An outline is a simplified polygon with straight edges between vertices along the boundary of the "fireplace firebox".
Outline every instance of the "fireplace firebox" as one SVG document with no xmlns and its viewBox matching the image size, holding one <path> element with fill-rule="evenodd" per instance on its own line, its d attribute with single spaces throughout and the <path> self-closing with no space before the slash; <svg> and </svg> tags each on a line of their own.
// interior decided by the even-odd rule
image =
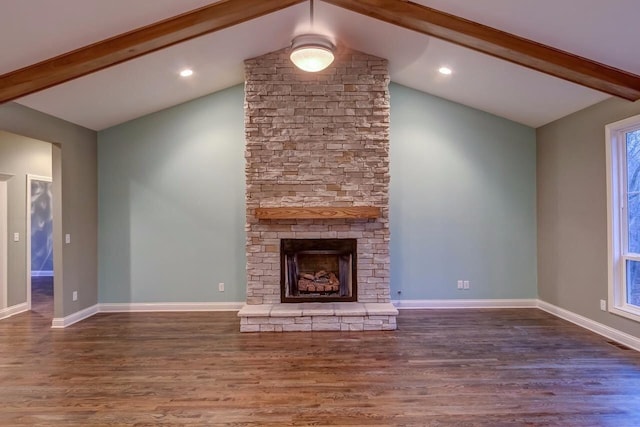
<svg viewBox="0 0 640 427">
<path fill-rule="evenodd" d="M 298 302 L 322 302 L 357 301 L 357 239 L 282 239 L 280 251 L 281 257 L 281 302 L 285 303 Z"/>
</svg>

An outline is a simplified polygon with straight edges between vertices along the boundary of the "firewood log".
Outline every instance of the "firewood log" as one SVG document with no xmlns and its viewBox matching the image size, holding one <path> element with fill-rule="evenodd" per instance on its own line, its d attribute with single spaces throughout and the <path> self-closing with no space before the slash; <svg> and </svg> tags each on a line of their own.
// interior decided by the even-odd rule
<svg viewBox="0 0 640 427">
<path fill-rule="evenodd" d="M 298 282 L 298 290 L 301 291 L 305 292 L 309 291 L 309 286 L 313 284 L 313 282 L 309 280 L 305 279 L 300 279 Z"/>
<path fill-rule="evenodd" d="M 322 270 L 319 271 L 315 273 L 315 278 L 318 279 L 324 277 L 325 277 L 329 274 L 326 271 Z"/>
</svg>

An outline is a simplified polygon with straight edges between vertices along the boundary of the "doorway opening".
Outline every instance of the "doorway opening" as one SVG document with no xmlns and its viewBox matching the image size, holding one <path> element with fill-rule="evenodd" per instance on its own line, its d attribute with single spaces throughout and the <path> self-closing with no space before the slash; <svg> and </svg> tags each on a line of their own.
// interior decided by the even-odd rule
<svg viewBox="0 0 640 427">
<path fill-rule="evenodd" d="M 46 317 L 54 318 L 54 292 L 53 241 L 52 178 L 27 174 L 27 229 L 30 234 L 27 240 L 27 292 L 30 310 Z"/>
</svg>

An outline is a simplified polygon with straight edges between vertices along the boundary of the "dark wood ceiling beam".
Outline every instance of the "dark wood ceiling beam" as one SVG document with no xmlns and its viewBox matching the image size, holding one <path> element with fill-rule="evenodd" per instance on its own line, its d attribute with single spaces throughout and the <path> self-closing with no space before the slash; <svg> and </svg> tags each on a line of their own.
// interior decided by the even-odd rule
<svg viewBox="0 0 640 427">
<path fill-rule="evenodd" d="M 328 3 L 408 29 L 432 36 L 557 77 L 619 97 L 634 101 L 640 99 L 640 76 L 627 72 L 501 31 L 405 0 L 322 0 Z M 306 0 L 224 0 L 217 3 L 92 44 L 76 50 L 0 76 L 0 104 L 21 97 L 202 35 L 213 32 L 301 3 Z"/>
<path fill-rule="evenodd" d="M 633 101 L 640 99 L 640 76 L 624 71 L 551 47 L 465 19 L 405 0 L 322 0 L 325 2 L 355 12 L 469 48 L 538 71 L 622 98 Z"/>
<path fill-rule="evenodd" d="M 0 76 L 0 104 L 12 100 L 144 55 L 196 37 L 236 25 L 255 18 L 301 3 L 306 0 L 223 0 L 223 1 L 110 38 Z"/>
</svg>

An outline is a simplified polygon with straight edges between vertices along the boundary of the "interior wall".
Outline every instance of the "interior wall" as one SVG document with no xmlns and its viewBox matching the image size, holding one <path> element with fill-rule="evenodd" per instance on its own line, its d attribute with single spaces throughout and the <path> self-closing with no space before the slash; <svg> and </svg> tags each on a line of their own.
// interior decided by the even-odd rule
<svg viewBox="0 0 640 427">
<path fill-rule="evenodd" d="M 246 292 L 244 140 L 243 86 L 241 85 L 99 132 L 100 254 L 100 302 L 117 303 L 140 302 L 207 302 L 244 301 Z M 225 292 L 219 292 L 217 285 L 225 282 Z"/>
<path fill-rule="evenodd" d="M 28 272 L 26 268 L 26 250 L 28 234 L 26 227 L 27 203 L 26 178 L 27 174 L 34 174 L 44 176 L 52 176 L 52 144 L 6 132 L 0 130 L 0 173 L 14 175 L 7 182 L 8 228 L 8 290 L 7 307 L 12 306 L 26 302 L 27 298 L 26 284 Z M 20 238 L 17 243 L 13 238 L 14 233 L 19 233 Z"/>
<path fill-rule="evenodd" d="M 599 310 L 599 300 L 608 298 L 607 217 L 605 125 L 640 113 L 640 104 L 614 99 L 610 99 L 551 123 L 537 130 L 538 246 L 539 295 L 540 299 L 603 324 L 636 336 L 640 338 L 640 323 Z"/>
<path fill-rule="evenodd" d="M 54 283 L 55 291 L 54 316 L 58 318 L 66 316 L 96 304 L 97 300 L 97 139 L 96 132 L 39 112 L 15 103 L 0 104 L 0 129 L 16 134 L 56 144 L 52 148 L 53 167 L 51 172 L 54 182 L 54 199 L 63 201 L 54 205 L 54 239 L 55 251 L 54 266 L 55 274 Z M 71 235 L 71 243 L 62 245 L 63 233 Z M 73 291 L 78 291 L 78 301 L 72 301 Z M 56 221 L 56 217 L 63 220 Z"/>
<path fill-rule="evenodd" d="M 391 163 L 390 213 L 391 235 L 391 282 L 393 299 L 506 299 L 535 298 L 537 294 L 536 262 L 535 171 L 535 129 L 396 84 L 391 84 Z M 469 280 L 470 290 L 457 290 L 457 280 Z"/>
<path fill-rule="evenodd" d="M 244 175 L 243 86 L 239 86 L 99 132 L 100 230 L 100 302 L 118 303 L 139 302 L 244 301 L 246 281 Z M 391 83 L 391 263 L 392 299 L 486 298 L 536 298 L 535 137 L 534 129 Z M 457 291 L 457 279 L 471 280 L 471 290 Z M 219 281 L 227 284 L 224 294 L 217 291 Z"/>
</svg>

